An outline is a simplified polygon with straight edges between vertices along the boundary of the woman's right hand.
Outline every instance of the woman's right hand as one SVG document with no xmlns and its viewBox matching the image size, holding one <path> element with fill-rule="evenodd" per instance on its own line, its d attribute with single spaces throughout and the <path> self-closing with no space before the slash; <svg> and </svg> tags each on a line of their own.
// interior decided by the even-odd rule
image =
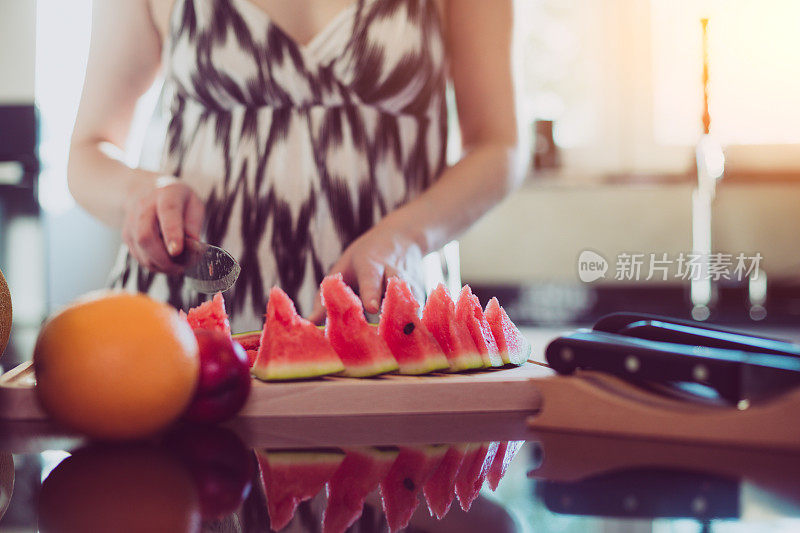
<svg viewBox="0 0 800 533">
<path fill-rule="evenodd" d="M 122 230 L 122 237 L 136 261 L 149 270 L 172 274 L 179 274 L 183 268 L 171 260 L 182 252 L 184 247 L 184 234 L 197 239 L 201 231 L 204 215 L 204 205 L 194 191 L 182 181 L 173 177 L 159 177 L 147 186 L 141 188 L 130 197 L 125 206 L 125 215 Z"/>
</svg>

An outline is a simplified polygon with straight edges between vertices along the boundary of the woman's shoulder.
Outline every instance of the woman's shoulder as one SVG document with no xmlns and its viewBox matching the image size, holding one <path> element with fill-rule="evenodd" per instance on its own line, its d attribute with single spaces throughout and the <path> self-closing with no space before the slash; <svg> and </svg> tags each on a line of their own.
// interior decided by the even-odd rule
<svg viewBox="0 0 800 533">
<path fill-rule="evenodd" d="M 170 19 L 175 3 L 182 0 L 140 0 L 146 3 L 153 22 L 163 42 L 168 32 Z"/>
</svg>

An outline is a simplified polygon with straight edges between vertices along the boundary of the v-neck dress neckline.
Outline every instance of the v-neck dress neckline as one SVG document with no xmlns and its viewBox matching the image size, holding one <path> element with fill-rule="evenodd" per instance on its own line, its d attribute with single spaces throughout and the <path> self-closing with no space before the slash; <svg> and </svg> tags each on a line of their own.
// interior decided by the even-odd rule
<svg viewBox="0 0 800 533">
<path fill-rule="evenodd" d="M 350 25 L 351 29 L 357 15 L 365 1 L 369 2 L 374 0 L 355 0 L 342 9 L 331 19 L 306 43 L 301 43 L 293 36 L 282 27 L 270 14 L 267 10 L 256 4 L 251 0 L 230 0 L 238 3 L 241 7 L 241 9 L 255 13 L 263 18 L 267 24 L 273 27 L 285 36 L 287 40 L 291 41 L 296 48 L 304 52 L 313 52 L 324 40 L 329 38 L 332 33 L 340 29 L 346 24 Z"/>
</svg>

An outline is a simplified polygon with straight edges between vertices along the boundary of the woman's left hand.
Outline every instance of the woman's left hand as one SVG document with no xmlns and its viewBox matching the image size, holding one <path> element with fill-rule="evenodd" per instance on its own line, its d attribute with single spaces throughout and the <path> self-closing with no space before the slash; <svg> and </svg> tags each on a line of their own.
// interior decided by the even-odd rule
<svg viewBox="0 0 800 533">
<path fill-rule="evenodd" d="M 422 253 L 419 244 L 396 228 L 388 227 L 384 224 L 378 224 L 351 243 L 330 270 L 330 274 L 341 273 L 345 282 L 358 292 L 367 313 L 379 313 L 386 280 L 391 277 L 397 276 L 410 283 L 421 279 Z M 315 308 L 307 318 L 314 323 L 320 323 L 326 314 L 321 303 L 320 293 L 315 299 Z M 411 287 L 419 290 L 423 287 Z"/>
</svg>

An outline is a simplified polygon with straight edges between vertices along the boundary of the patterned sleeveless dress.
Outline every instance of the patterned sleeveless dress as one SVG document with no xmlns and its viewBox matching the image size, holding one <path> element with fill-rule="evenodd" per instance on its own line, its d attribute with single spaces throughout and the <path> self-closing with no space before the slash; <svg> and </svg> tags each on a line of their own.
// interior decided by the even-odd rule
<svg viewBox="0 0 800 533">
<path fill-rule="evenodd" d="M 239 278 L 225 297 L 235 332 L 261 328 L 269 287 L 276 283 L 288 293 L 302 314 L 310 311 L 319 282 L 346 247 L 389 212 L 420 194 L 444 169 L 447 129 L 445 96 L 446 70 L 441 22 L 434 0 L 356 0 L 306 45 L 299 45 L 250 0 L 176 0 L 164 49 L 165 81 L 161 100 L 168 120 L 158 171 L 185 179 L 207 205 L 203 239 L 230 251 L 243 267 Z M 139 266 L 123 246 L 111 285 L 148 293 L 184 310 L 207 298 L 188 288 L 182 277 L 151 272 Z"/>
</svg>

